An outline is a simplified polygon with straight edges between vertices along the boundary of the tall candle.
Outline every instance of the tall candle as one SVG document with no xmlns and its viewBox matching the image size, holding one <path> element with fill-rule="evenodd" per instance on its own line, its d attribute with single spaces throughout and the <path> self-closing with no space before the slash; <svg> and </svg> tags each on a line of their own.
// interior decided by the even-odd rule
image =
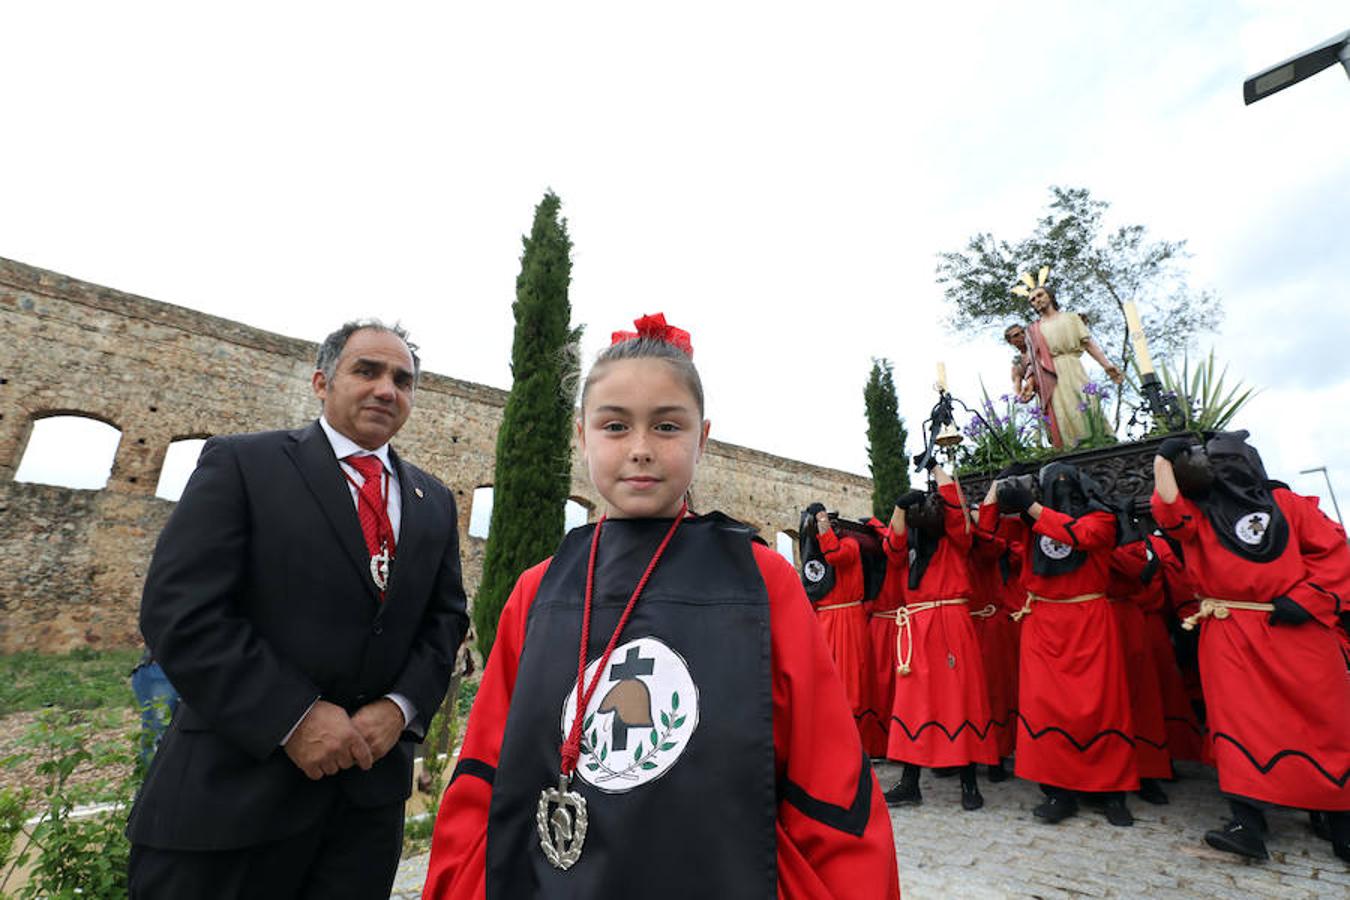
<svg viewBox="0 0 1350 900">
<path fill-rule="evenodd" d="M 937 362 L 937 383 L 940 390 L 945 392 L 947 389 L 947 375 L 944 362 Z"/>
<path fill-rule="evenodd" d="M 1139 314 L 1134 301 L 1127 301 L 1123 304 L 1127 322 L 1128 331 L 1134 347 L 1139 371 L 1141 375 L 1153 374 L 1154 368 L 1148 350 Z"/>
</svg>

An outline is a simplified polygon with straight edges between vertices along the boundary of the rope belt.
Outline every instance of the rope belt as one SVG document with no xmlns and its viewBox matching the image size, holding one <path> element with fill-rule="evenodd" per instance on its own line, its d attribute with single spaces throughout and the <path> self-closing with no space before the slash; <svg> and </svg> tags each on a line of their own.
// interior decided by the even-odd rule
<svg viewBox="0 0 1350 900">
<path fill-rule="evenodd" d="M 911 673 L 911 663 L 913 652 L 913 638 L 910 620 L 916 614 L 946 606 L 966 605 L 969 601 L 965 598 L 943 600 L 909 604 L 897 610 L 898 631 L 896 641 L 897 658 L 899 662 L 897 669 L 898 675 L 905 676 Z"/>
<path fill-rule="evenodd" d="M 889 610 L 870 613 L 872 617 L 891 620 L 898 620 L 898 609 L 896 610 Z"/>
<path fill-rule="evenodd" d="M 1103 597 L 1103 593 L 1097 592 L 1080 595 L 1069 598 L 1047 598 L 1028 591 L 1025 605 L 1019 610 L 1011 614 L 1012 620 L 1016 622 L 1031 613 L 1033 601 L 1046 603 L 1063 604 L 1073 604 L 1086 602 Z"/>
<path fill-rule="evenodd" d="M 830 610 L 847 608 L 857 606 L 861 606 L 861 601 L 853 601 L 849 602 L 816 607 L 817 612 Z"/>
<path fill-rule="evenodd" d="M 1182 622 L 1183 630 L 1193 630 L 1200 621 L 1211 616 L 1216 619 L 1227 619 L 1232 609 L 1262 612 L 1272 612 L 1275 608 L 1272 603 L 1262 603 L 1231 600 L 1203 597 L 1197 597 L 1200 601 L 1200 607 L 1198 612 L 1185 618 Z"/>
<path fill-rule="evenodd" d="M 998 608 L 996 605 L 991 603 L 980 609 L 970 611 L 971 617 L 986 618 L 991 618 L 996 615 Z"/>
</svg>

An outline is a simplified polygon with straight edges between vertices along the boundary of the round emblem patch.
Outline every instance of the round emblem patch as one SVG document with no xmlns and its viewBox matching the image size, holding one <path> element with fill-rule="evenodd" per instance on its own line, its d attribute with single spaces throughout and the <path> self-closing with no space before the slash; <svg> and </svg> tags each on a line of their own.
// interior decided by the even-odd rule
<svg viewBox="0 0 1350 900">
<path fill-rule="evenodd" d="M 803 568 L 803 573 L 807 579 L 813 583 L 819 582 L 824 576 L 826 571 L 825 566 L 820 560 L 813 559 L 807 561 Z"/>
<path fill-rule="evenodd" d="M 608 793 L 623 793 L 655 780 L 671 768 L 681 756 L 698 724 L 698 692 L 684 659 L 662 641 L 652 637 L 638 638 L 616 647 L 590 701 L 583 720 L 581 754 L 575 774 L 591 786 Z M 574 718 L 577 692 L 575 685 L 564 701 L 561 720 L 562 736 L 566 738 Z M 599 663 L 598 659 L 588 665 L 584 681 L 589 685 Z"/>
<path fill-rule="evenodd" d="M 1042 535 L 1039 542 L 1039 546 L 1042 553 L 1051 559 L 1060 560 L 1068 557 L 1072 551 L 1072 547 L 1069 545 L 1044 535 Z"/>
<path fill-rule="evenodd" d="M 1264 512 L 1253 512 L 1238 520 L 1234 528 L 1237 539 L 1250 546 L 1260 545 L 1268 528 L 1271 514 Z"/>
</svg>

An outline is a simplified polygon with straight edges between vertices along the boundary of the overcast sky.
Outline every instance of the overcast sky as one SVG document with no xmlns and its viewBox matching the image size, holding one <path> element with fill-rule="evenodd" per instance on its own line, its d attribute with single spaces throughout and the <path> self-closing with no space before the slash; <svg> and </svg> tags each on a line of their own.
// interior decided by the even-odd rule
<svg viewBox="0 0 1350 900">
<path fill-rule="evenodd" d="M 1053 184 L 1084 187 L 1112 204 L 1110 222 L 1147 224 L 1154 237 L 1189 240 L 1191 283 L 1218 291 L 1227 309 L 1223 329 L 1198 341 L 1262 394 L 1241 416 L 1272 471 L 1304 493 L 1325 494 L 1324 482 L 1297 470 L 1326 464 L 1343 503 L 1350 499 L 1350 82 L 1337 68 L 1248 108 L 1241 103 L 1243 77 L 1350 28 L 1345 2 L 961 3 L 719 3 L 248 4 L 49 3 L 0 5 L 0 84 L 4 84 L 0 256 L 313 341 L 345 318 L 374 314 L 409 325 L 431 371 L 508 388 L 512 301 L 522 236 L 545 189 L 559 193 L 574 243 L 573 320 L 586 325 L 585 358 L 639 313 L 659 311 L 692 332 L 716 438 L 866 475 L 862 390 L 873 356 L 894 359 L 901 406 L 913 434 L 931 406 L 935 362 L 946 361 L 955 394 L 975 403 L 979 376 L 1001 392 L 1009 356 L 994 337 L 952 334 L 934 274 L 936 256 L 981 231 L 1015 239 L 1030 230 Z M 1061 300 L 1072 309 L 1073 285 L 1061 285 Z"/>
</svg>

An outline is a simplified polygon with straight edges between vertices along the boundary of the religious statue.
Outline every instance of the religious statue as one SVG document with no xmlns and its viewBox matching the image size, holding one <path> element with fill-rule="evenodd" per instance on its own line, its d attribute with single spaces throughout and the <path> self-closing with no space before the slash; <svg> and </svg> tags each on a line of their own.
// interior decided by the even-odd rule
<svg viewBox="0 0 1350 900">
<path fill-rule="evenodd" d="M 1080 359 L 1084 350 L 1100 364 L 1112 382 L 1118 385 L 1123 381 L 1123 373 L 1108 358 L 1091 335 L 1081 317 L 1075 313 L 1060 310 L 1053 289 L 1046 283 L 1049 273 L 1048 267 L 1043 267 L 1034 279 L 1029 273 L 1022 276 L 1023 283 L 1013 288 L 1013 293 L 1026 297 L 1039 318 L 1026 329 L 1025 337 L 1035 392 L 1039 396 L 1042 412 L 1048 415 L 1051 441 L 1056 448 L 1071 449 L 1087 437 L 1089 430 L 1083 406 L 1097 401 L 1082 390 L 1090 382 Z"/>
</svg>

